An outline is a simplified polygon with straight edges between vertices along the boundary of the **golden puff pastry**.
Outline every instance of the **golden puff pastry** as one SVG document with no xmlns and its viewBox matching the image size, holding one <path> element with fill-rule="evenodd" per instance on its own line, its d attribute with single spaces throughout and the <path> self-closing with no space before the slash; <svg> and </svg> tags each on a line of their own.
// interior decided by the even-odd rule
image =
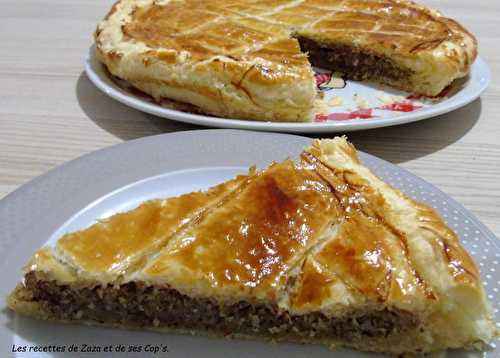
<svg viewBox="0 0 500 358">
<path fill-rule="evenodd" d="M 260 171 L 253 170 L 206 192 L 195 192 L 174 198 L 149 201 L 128 212 L 116 214 L 83 230 L 64 235 L 53 247 L 42 247 L 25 267 L 25 278 L 8 297 L 9 308 L 22 314 L 46 320 L 71 321 L 162 331 L 173 331 L 237 337 L 254 337 L 349 347 L 360 350 L 392 353 L 429 352 L 460 347 L 482 349 L 497 334 L 476 265 L 461 245 L 458 238 L 433 209 L 412 200 L 378 178 L 358 160 L 355 148 L 342 137 L 331 140 L 315 140 L 303 153 L 298 163 L 287 160 Z"/>
<path fill-rule="evenodd" d="M 112 74 L 124 80 L 159 101 L 163 98 L 191 104 L 199 112 L 225 117 L 265 121 L 307 122 L 314 118 L 315 110 L 316 87 L 311 64 L 343 72 L 348 78 L 375 81 L 421 95 L 436 96 L 455 79 L 466 76 L 477 54 L 476 40 L 470 33 L 454 20 L 445 17 L 435 10 L 404 0 L 174 0 L 119 0 L 96 29 L 95 38 L 97 56 Z"/>
</svg>

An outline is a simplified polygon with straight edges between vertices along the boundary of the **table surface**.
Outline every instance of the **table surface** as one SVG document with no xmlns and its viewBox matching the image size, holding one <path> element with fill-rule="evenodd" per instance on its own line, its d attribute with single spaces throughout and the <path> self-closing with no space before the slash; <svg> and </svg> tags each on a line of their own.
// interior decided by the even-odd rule
<svg viewBox="0 0 500 358">
<path fill-rule="evenodd" d="M 42 3 L 37 0 L 2 0 L 0 18 L 0 198 L 33 178 L 65 162 L 97 149 L 139 137 L 168 132 L 201 128 L 159 118 L 134 110 L 114 101 L 95 88 L 83 74 L 83 60 L 92 42 L 92 34 L 99 19 L 108 11 L 112 2 L 99 0 L 48 0 Z M 500 237 L 500 68 L 500 4 L 495 0 L 481 1 L 479 5 L 471 0 L 423 0 L 429 5 L 460 21 L 478 37 L 480 54 L 490 66 L 493 74 L 493 82 L 480 98 L 463 108 L 439 117 L 415 123 L 348 134 L 349 139 L 360 149 L 401 166 L 432 183 L 464 205 Z"/>
</svg>

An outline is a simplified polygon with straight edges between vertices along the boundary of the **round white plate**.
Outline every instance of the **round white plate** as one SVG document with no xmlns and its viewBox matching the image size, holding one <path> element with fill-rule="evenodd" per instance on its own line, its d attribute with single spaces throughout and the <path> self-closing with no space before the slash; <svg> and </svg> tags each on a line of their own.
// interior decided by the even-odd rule
<svg viewBox="0 0 500 358">
<path fill-rule="evenodd" d="M 166 197 L 209 187 L 246 171 L 253 163 L 262 168 L 274 160 L 279 161 L 289 156 L 296 158 L 304 146 L 310 144 L 310 139 L 291 135 L 225 130 L 204 130 L 174 133 L 143 138 L 107 148 L 84 156 L 61 166 L 31 181 L 0 201 L 0 296 L 4 298 L 21 278 L 21 268 L 37 248 L 58 238 L 62 233 L 87 226 L 96 220 L 133 207 L 144 200 L 155 197 Z M 31 353 L 12 353 L 13 348 L 31 347 L 64 346 L 67 351 L 73 343 L 81 350 L 84 344 L 101 348 L 111 345 L 137 346 L 162 349 L 167 345 L 168 353 L 156 356 L 175 357 L 290 357 L 332 357 L 332 352 L 321 346 L 310 345 L 278 344 L 274 345 L 259 341 L 229 340 L 60 324 L 37 321 L 19 316 L 2 307 L 0 311 L 0 356 L 30 357 Z M 460 236 L 464 245 L 480 265 L 489 299 L 496 311 L 500 308 L 500 276 L 496 270 L 500 259 L 500 245 L 492 233 L 460 205 L 433 186 L 398 167 L 368 154 L 360 153 L 361 160 L 382 178 L 411 196 L 436 208 Z M 381 356 L 348 351 L 335 352 L 335 357 L 345 358 Z M 482 357 L 480 353 L 454 351 L 449 357 Z M 488 357 L 498 357 L 500 353 L 498 349 L 488 353 Z M 123 352 L 105 355 L 123 357 Z"/>
<path fill-rule="evenodd" d="M 263 122 L 223 118 L 197 114 L 175 109 L 167 101 L 160 105 L 147 96 L 131 89 L 121 81 L 114 79 L 97 59 L 92 45 L 85 62 L 85 71 L 88 77 L 98 88 L 111 97 L 124 104 L 141 111 L 177 121 L 213 127 L 273 131 L 306 133 L 333 132 L 342 132 L 374 128 L 402 124 L 433 117 L 449 112 L 466 105 L 480 96 L 491 80 L 491 73 L 487 64 L 480 58 L 476 59 L 469 76 L 465 79 L 455 81 L 442 98 L 430 100 L 417 99 L 407 93 L 377 85 L 353 81 L 345 81 L 345 88 L 332 88 L 328 84 L 332 73 L 317 68 L 317 81 L 329 105 L 322 110 L 323 115 L 318 116 L 314 122 L 306 123 L 283 123 Z M 325 71 L 327 75 L 320 76 Z"/>
</svg>

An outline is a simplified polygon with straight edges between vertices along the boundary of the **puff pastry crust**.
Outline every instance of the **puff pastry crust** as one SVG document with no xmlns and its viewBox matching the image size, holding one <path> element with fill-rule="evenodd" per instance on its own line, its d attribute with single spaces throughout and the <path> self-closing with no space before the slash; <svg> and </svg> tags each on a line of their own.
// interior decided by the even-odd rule
<svg viewBox="0 0 500 358">
<path fill-rule="evenodd" d="M 435 351 L 450 348 L 482 348 L 497 334 L 481 283 L 478 269 L 453 232 L 433 209 L 414 201 L 378 178 L 358 160 L 355 148 L 342 137 L 331 140 L 315 140 L 303 153 L 299 164 L 289 160 L 274 164 L 260 172 L 254 170 L 205 192 L 190 193 L 176 198 L 149 201 L 129 212 L 117 214 L 86 229 L 63 236 L 55 246 L 39 249 L 25 269 L 25 279 L 8 298 L 9 306 L 17 312 L 38 318 L 61 321 L 75 321 L 159 330 L 201 331 L 219 335 L 252 336 L 345 346 L 363 350 L 395 353 Z M 71 303 L 61 305 L 61 294 Z M 100 305 L 113 308 L 99 312 Z"/>
<path fill-rule="evenodd" d="M 370 79 L 419 94 L 433 96 L 438 94 L 455 79 L 467 75 L 477 53 L 476 39 L 457 22 L 443 16 L 435 10 L 404 0 L 209 0 L 118 0 L 106 17 L 97 27 L 95 38 L 97 56 L 111 73 L 157 99 L 166 98 L 195 105 L 202 112 L 225 117 L 267 121 L 309 121 L 314 117 L 315 81 L 309 60 L 316 64 L 341 70 L 356 79 Z"/>
</svg>

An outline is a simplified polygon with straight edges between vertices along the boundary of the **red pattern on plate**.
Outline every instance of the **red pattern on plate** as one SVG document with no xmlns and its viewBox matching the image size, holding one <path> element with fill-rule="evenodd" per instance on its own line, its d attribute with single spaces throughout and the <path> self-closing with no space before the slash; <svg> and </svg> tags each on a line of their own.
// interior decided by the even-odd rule
<svg viewBox="0 0 500 358">
<path fill-rule="evenodd" d="M 414 103 L 408 102 L 395 102 L 377 108 L 377 109 L 393 111 L 404 112 L 411 112 L 422 107 L 423 106 L 412 104 Z"/>
<path fill-rule="evenodd" d="M 423 106 L 408 102 L 395 102 L 383 106 L 374 108 L 362 109 L 356 111 L 343 113 L 342 112 L 326 114 L 317 114 L 315 118 L 315 122 L 338 121 L 342 121 L 354 119 L 369 119 L 374 118 L 373 111 L 374 109 L 383 110 L 402 112 L 411 112 L 418 109 Z"/>
<path fill-rule="evenodd" d="M 316 84 L 318 87 L 322 84 L 329 82 L 332 76 L 332 73 L 315 73 L 315 76 Z"/>
<path fill-rule="evenodd" d="M 359 109 L 361 110 L 345 113 L 339 113 L 321 114 L 317 114 L 315 118 L 315 122 L 336 121 L 341 121 L 353 119 L 367 119 L 374 118 L 372 109 Z"/>
</svg>

